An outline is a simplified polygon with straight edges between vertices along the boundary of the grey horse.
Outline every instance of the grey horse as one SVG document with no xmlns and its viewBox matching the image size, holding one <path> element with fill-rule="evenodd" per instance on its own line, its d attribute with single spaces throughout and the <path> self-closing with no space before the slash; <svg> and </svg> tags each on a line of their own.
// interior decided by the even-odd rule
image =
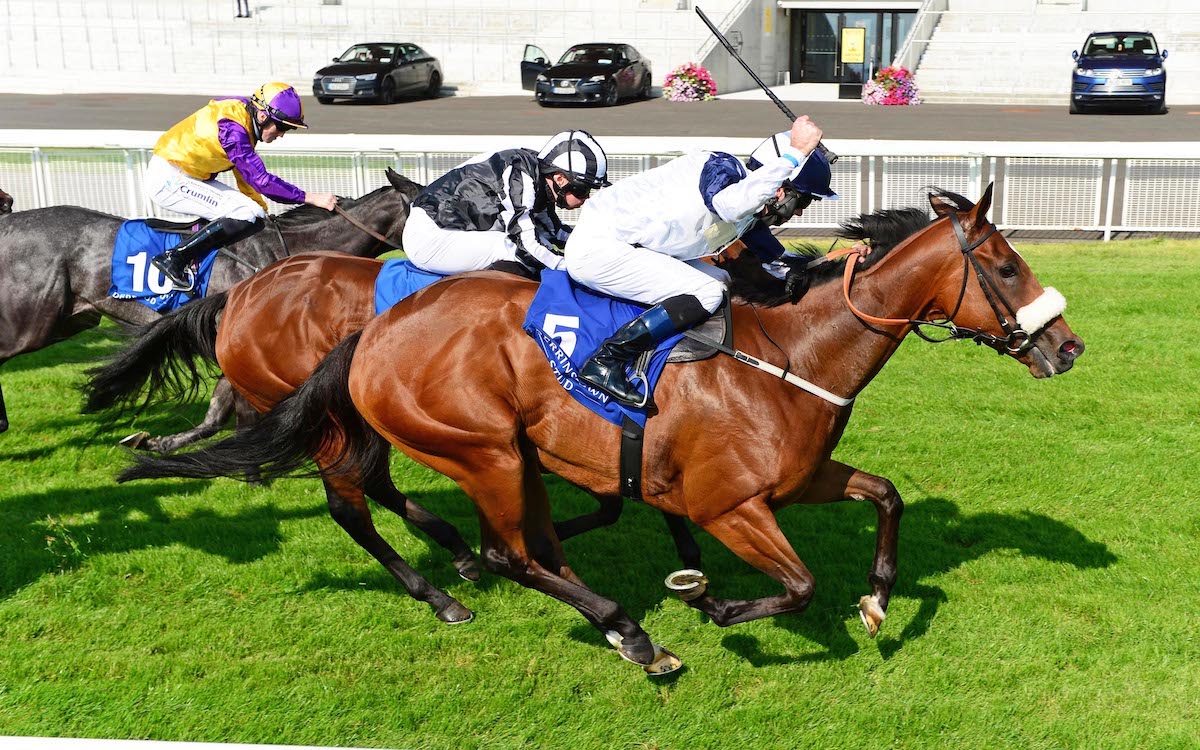
<svg viewBox="0 0 1200 750">
<path fill-rule="evenodd" d="M 36 351 L 98 325 L 103 315 L 126 325 L 147 325 L 160 315 L 137 301 L 110 299 L 112 247 L 122 218 L 75 206 L 59 206 L 12 213 L 0 225 L 0 365 L 19 354 Z M 422 187 L 390 169 L 386 170 L 389 184 L 357 199 L 341 199 L 338 206 L 353 219 L 312 206 L 299 206 L 273 218 L 266 229 L 228 248 L 238 259 L 219 256 L 214 266 L 208 289 L 211 294 L 226 290 L 268 264 L 294 253 L 333 250 L 359 256 L 376 256 L 398 245 L 411 201 Z M 203 423 L 183 433 L 155 438 L 139 435 L 133 446 L 166 453 L 216 433 L 234 412 L 249 419 L 255 413 L 222 377 L 218 382 Z M 0 389 L 0 433 L 9 427 L 3 393 Z"/>
</svg>

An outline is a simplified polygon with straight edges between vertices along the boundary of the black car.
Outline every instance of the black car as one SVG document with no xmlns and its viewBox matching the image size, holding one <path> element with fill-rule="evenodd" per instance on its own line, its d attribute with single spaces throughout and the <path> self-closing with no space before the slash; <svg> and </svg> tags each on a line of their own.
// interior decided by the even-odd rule
<svg viewBox="0 0 1200 750">
<path fill-rule="evenodd" d="M 571 102 L 600 104 L 610 106 L 627 97 L 649 98 L 651 94 L 651 70 L 649 62 L 630 45 L 617 43 L 590 43 L 573 46 L 566 51 L 555 65 L 551 66 L 545 52 L 533 45 L 526 45 L 524 59 L 521 64 L 523 89 L 534 91 L 536 99 L 540 105 Z"/>
<path fill-rule="evenodd" d="M 1069 108 L 1070 114 L 1079 114 L 1089 108 L 1110 105 L 1136 105 L 1158 115 L 1166 111 L 1165 91 L 1167 78 L 1164 63 L 1167 56 L 1167 50 L 1160 50 L 1153 34 L 1147 31 L 1113 31 L 1091 33 L 1081 51 L 1072 52 L 1076 65 L 1072 73 L 1072 90 Z"/>
<path fill-rule="evenodd" d="M 398 95 L 421 95 L 431 98 L 438 96 L 443 78 L 440 62 L 415 44 L 407 43 L 385 42 L 358 44 L 351 47 L 339 57 L 333 58 L 333 64 L 320 69 L 313 78 L 313 94 L 321 104 L 329 104 L 336 98 L 373 100 L 383 104 L 391 104 Z"/>
</svg>

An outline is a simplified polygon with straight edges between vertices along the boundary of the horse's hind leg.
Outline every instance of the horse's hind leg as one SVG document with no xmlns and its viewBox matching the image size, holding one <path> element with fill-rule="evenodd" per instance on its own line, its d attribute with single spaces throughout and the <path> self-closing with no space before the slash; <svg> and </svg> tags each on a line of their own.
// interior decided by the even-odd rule
<svg viewBox="0 0 1200 750">
<path fill-rule="evenodd" d="M 488 446 L 472 445 L 462 457 L 435 456 L 406 445 L 392 434 L 388 438 L 412 457 L 455 480 L 476 505 L 480 521 L 482 543 L 481 558 L 488 569 L 572 606 L 612 642 L 616 642 L 623 657 L 646 667 L 655 664 L 656 648 L 642 628 L 615 602 L 597 594 L 579 582 L 550 571 L 536 559 L 560 556 L 542 481 L 534 460 L 531 467 L 509 444 L 492 442 Z"/>
<path fill-rule="evenodd" d="M 470 581 L 478 581 L 480 577 L 480 569 L 475 555 L 454 526 L 409 498 L 396 488 L 390 477 L 386 477 L 368 482 L 365 487 L 366 493 L 369 497 L 415 526 L 453 555 L 453 564 L 461 577 Z"/>
<path fill-rule="evenodd" d="M 870 635 L 874 637 L 886 615 L 891 591 L 897 578 L 897 555 L 899 526 L 904 504 L 894 485 L 886 479 L 831 460 L 826 462 L 818 471 L 809 487 L 798 502 L 806 504 L 826 503 L 849 500 L 868 500 L 876 507 L 878 518 L 876 551 L 869 578 L 873 594 L 861 598 L 859 604 L 861 618 Z"/>
<path fill-rule="evenodd" d="M 2 388 L 0 388 L 0 433 L 5 432 L 8 428 L 9 424 L 4 400 Z"/>
<path fill-rule="evenodd" d="M 217 382 L 204 420 L 194 428 L 180 433 L 165 436 L 144 438 L 139 441 L 134 439 L 141 433 L 129 437 L 121 441 L 124 446 L 164 454 L 172 453 L 180 448 L 216 434 L 229 419 L 233 413 L 236 394 L 226 378 L 222 377 Z"/>
<path fill-rule="evenodd" d="M 467 622 L 473 618 L 472 612 L 452 597 L 434 586 L 412 568 L 407 563 L 376 531 L 362 490 L 351 480 L 343 478 L 328 478 L 324 480 L 330 513 L 340 526 L 362 547 L 375 557 L 404 587 L 413 598 L 427 603 L 433 608 L 438 619 L 451 624 Z"/>
</svg>

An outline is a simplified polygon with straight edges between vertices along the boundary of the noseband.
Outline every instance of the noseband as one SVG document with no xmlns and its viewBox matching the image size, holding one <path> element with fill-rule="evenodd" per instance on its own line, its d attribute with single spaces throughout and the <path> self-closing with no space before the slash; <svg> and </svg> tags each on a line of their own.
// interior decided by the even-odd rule
<svg viewBox="0 0 1200 750">
<path fill-rule="evenodd" d="M 974 255 L 974 251 L 992 237 L 999 230 L 990 222 L 986 231 L 973 242 L 969 242 L 957 214 L 951 213 L 949 218 L 964 258 L 964 274 L 959 296 L 954 308 L 945 322 L 915 319 L 882 318 L 869 315 L 856 308 L 850 298 L 850 286 L 860 253 L 856 251 L 839 251 L 831 256 L 848 255 L 843 280 L 843 290 L 848 305 L 853 313 L 863 321 L 878 325 L 909 325 L 919 337 L 932 343 L 941 343 L 948 340 L 971 340 L 980 345 L 986 345 L 1002 354 L 1018 355 L 1032 347 L 1032 335 L 1018 324 L 1018 314 L 1008 302 L 993 279 Z M 970 271 L 969 266 L 974 266 L 979 285 L 1006 336 L 999 337 L 979 329 L 958 326 L 952 318 L 958 313 L 966 293 Z M 922 325 L 945 329 L 950 334 L 944 339 L 931 338 L 921 330 Z"/>
</svg>

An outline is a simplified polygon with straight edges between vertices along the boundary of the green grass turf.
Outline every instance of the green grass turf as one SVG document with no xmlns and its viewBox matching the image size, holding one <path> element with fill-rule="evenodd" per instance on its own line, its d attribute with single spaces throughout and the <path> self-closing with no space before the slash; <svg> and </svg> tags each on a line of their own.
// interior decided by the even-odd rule
<svg viewBox="0 0 1200 750">
<path fill-rule="evenodd" d="M 787 509 L 780 523 L 817 579 L 816 597 L 807 612 L 720 629 L 666 593 L 660 580 L 678 566 L 660 516 L 631 503 L 618 524 L 565 543 L 574 568 L 594 588 L 617 599 L 687 666 L 675 676 L 656 681 L 622 660 L 572 608 L 488 573 L 478 585 L 457 579 L 445 554 L 383 510 L 375 512 L 380 531 L 417 568 L 477 612 L 473 624 L 442 626 L 329 519 L 318 482 L 288 479 L 263 490 L 231 481 L 158 481 L 116 486 L 111 477 L 127 461 L 114 440 L 137 427 L 161 434 L 201 418 L 203 404 L 108 426 L 76 412 L 83 363 L 119 346 L 111 327 L 7 363 L 0 371 L 13 428 L 0 439 L 0 734 L 420 748 L 1195 748 L 1200 732 L 1197 543 L 1200 539 L 1197 420 L 1200 415 L 1200 243 L 1141 241 L 1020 247 L 1041 279 L 1067 295 L 1067 320 L 1088 345 L 1075 370 L 1060 378 L 1035 382 L 1021 365 L 967 343 L 932 346 L 911 337 L 863 395 L 835 457 L 893 480 L 905 498 L 898 584 L 880 637 L 870 641 L 856 616 L 874 544 L 875 511 L 864 503 Z M 458 526 L 475 547 L 479 536 L 470 503 L 449 481 L 397 457 L 393 463 L 398 486 Z M 701 534 L 706 572 L 723 596 L 774 594 L 774 583 Z M 593 501 L 553 477 L 549 482 L 558 518 L 593 509 Z"/>
</svg>

